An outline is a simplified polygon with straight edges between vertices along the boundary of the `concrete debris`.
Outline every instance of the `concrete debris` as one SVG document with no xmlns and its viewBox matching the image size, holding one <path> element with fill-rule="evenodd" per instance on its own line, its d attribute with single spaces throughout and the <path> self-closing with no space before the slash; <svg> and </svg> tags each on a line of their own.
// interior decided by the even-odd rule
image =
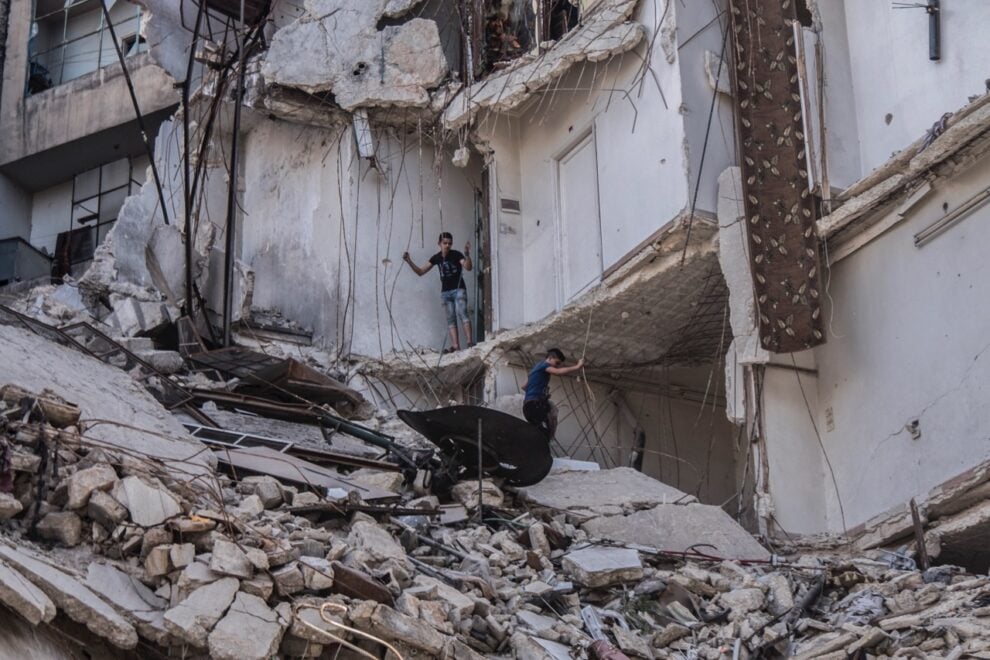
<svg viewBox="0 0 990 660">
<path fill-rule="evenodd" d="M 27 619 L 33 626 L 43 622 L 47 623 L 55 617 L 56 611 L 54 603 L 46 596 L 44 592 L 29 581 L 25 577 L 5 563 L 0 560 L 0 602 Z"/>
<path fill-rule="evenodd" d="M 396 0 L 372 0 L 356 3 L 339 0 L 325 0 L 306 6 L 306 12 L 298 19 L 275 33 L 262 65 L 262 74 L 266 83 L 298 89 L 311 94 L 332 92 L 337 104 L 345 110 L 374 107 L 428 107 L 430 100 L 428 91 L 437 87 L 447 74 L 448 69 L 436 23 L 430 19 L 414 18 L 400 25 L 390 25 L 379 31 L 378 24 Z M 308 57 L 300 58 L 299 52 L 306 52 Z"/>
<path fill-rule="evenodd" d="M 466 509 L 477 505 L 478 481 L 472 478 L 453 485 L 451 497 L 425 493 L 421 478 L 407 485 L 399 472 L 325 464 L 321 469 L 392 495 L 381 500 L 360 501 L 361 487 L 337 501 L 311 491 L 296 476 L 221 474 L 195 456 L 204 450 L 174 429 L 161 421 L 140 452 L 93 437 L 99 399 L 76 406 L 64 389 L 55 389 L 44 400 L 63 427 L 39 413 L 0 416 L 0 449 L 11 465 L 0 501 L 0 602 L 31 626 L 59 626 L 62 613 L 118 647 L 132 648 L 141 642 L 164 652 L 177 647 L 218 658 L 319 657 L 336 651 L 339 637 L 350 634 L 319 615 L 368 635 L 361 648 L 380 650 L 379 639 L 411 657 L 592 658 L 589 626 L 629 658 L 752 658 L 791 653 L 795 658 L 942 654 L 957 648 L 976 658 L 989 651 L 990 579 L 950 565 L 916 571 L 910 551 L 797 552 L 775 558 L 724 512 L 629 468 L 555 471 L 535 486 L 513 489 L 497 479 L 484 479 L 485 525 L 466 515 L 451 523 L 434 516 L 392 512 L 388 501 L 415 512 L 460 500 Z M 926 538 L 932 557 L 960 557 L 979 540 L 989 518 L 982 489 L 990 477 L 990 469 L 951 491 L 946 487 L 923 506 L 926 515 L 940 514 Z M 159 419 L 132 391 L 114 386 L 102 390 L 108 398 L 124 391 L 145 420 Z M 193 448 L 183 459 L 155 446 L 151 436 L 164 446 Z M 580 613 L 590 605 L 602 625 L 586 624 Z M 12 402 L 37 395 L 24 388 L 9 396 Z M 390 429 L 384 415 L 376 428 Z"/>
<path fill-rule="evenodd" d="M 128 511 L 131 521 L 144 527 L 151 527 L 162 524 L 167 520 L 182 513 L 182 507 L 173 495 L 159 483 L 149 484 L 136 476 L 129 476 L 120 481 L 115 488 L 112 494 Z"/>
<path fill-rule="evenodd" d="M 134 628 L 91 590 L 73 577 L 49 564 L 33 554 L 0 544 L 0 559 L 45 593 L 57 607 L 75 621 L 85 626 L 93 633 L 108 640 L 120 648 L 131 649 L 137 645 L 138 635 Z"/>
<path fill-rule="evenodd" d="M 210 656 L 219 660 L 263 660 L 272 656 L 277 651 L 287 624 L 280 615 L 266 605 L 264 600 L 256 596 L 242 592 L 238 592 L 226 615 L 215 627 L 208 637 Z"/>
<path fill-rule="evenodd" d="M 697 544 L 706 544 L 706 552 L 716 556 L 737 558 L 747 560 L 768 560 L 771 554 L 722 509 L 715 506 L 694 503 L 682 506 L 670 504 L 659 505 L 647 510 L 634 512 L 627 516 L 602 516 L 585 522 L 582 527 L 591 537 L 676 552 L 684 551 Z"/>
<path fill-rule="evenodd" d="M 643 576 L 643 567 L 636 550 L 621 548 L 609 548 L 592 546 L 566 554 L 562 560 L 562 567 L 575 581 L 587 587 L 601 587 L 640 580 Z"/>
<path fill-rule="evenodd" d="M 198 648 L 206 648 L 209 633 L 224 614 L 238 592 L 239 584 L 238 579 L 227 577 L 198 588 L 184 600 L 164 614 L 166 629 L 178 638 Z"/>
<path fill-rule="evenodd" d="M 631 468 L 617 468 L 607 470 L 552 473 L 537 485 L 519 489 L 521 500 L 534 506 L 560 510 L 566 510 L 590 516 L 596 513 L 614 515 L 638 509 L 649 508 L 664 503 L 675 503 L 682 504 L 695 501 L 694 497 L 647 476 Z"/>
</svg>

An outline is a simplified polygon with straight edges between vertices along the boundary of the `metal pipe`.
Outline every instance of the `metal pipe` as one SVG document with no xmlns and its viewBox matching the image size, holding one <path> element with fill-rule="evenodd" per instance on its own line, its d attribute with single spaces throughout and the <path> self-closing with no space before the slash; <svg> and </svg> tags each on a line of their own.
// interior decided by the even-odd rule
<svg viewBox="0 0 990 660">
<path fill-rule="evenodd" d="M 928 4 L 926 10 L 929 16 L 929 59 L 933 61 L 940 61 L 940 0 L 928 0 Z"/>
<path fill-rule="evenodd" d="M 182 86 L 183 132 L 184 151 L 183 155 L 184 167 L 183 189 L 185 217 L 184 221 L 185 243 L 185 295 L 184 314 L 192 319 L 194 315 L 193 278 L 192 272 L 193 268 L 194 240 L 191 215 L 193 203 L 191 197 L 191 180 L 189 114 L 189 101 L 196 50 L 202 18 L 205 13 L 205 0 L 200 0 L 199 9 L 194 27 L 185 77 Z"/>
<path fill-rule="evenodd" d="M 230 172 L 228 189 L 226 223 L 223 310 L 223 346 L 228 347 L 232 345 L 231 334 L 233 279 L 233 267 L 236 226 L 236 199 L 238 176 L 238 149 L 242 101 L 245 75 L 246 52 L 244 40 L 240 30 L 244 24 L 243 0 L 241 6 L 241 24 L 236 35 L 239 45 L 239 68 L 235 99 L 233 130 L 231 143 Z"/>
</svg>

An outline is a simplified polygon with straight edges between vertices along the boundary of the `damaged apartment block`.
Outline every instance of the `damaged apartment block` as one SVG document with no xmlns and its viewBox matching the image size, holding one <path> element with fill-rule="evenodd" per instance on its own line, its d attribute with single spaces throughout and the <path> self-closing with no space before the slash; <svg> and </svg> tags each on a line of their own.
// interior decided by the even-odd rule
<svg viewBox="0 0 990 660">
<path fill-rule="evenodd" d="M 801 0 L 138 0 L 0 0 L 0 620 L 0 657 L 415 658 L 747 658 L 986 657 L 990 652 L 986 534 L 990 423 L 986 245 L 990 211 L 990 55 L 983 45 L 990 8 L 978 0 L 908 3 Z M 556 430 L 526 420 L 548 395 L 558 411 Z"/>
</svg>

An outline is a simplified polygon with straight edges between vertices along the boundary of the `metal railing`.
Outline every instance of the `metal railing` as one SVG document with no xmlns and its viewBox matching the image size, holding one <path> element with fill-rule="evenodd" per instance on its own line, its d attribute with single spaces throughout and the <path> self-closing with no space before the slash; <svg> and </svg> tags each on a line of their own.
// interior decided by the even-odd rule
<svg viewBox="0 0 990 660">
<path fill-rule="evenodd" d="M 42 252 L 20 237 L 13 237 L 0 240 L 0 287 L 14 282 L 25 281 L 50 275 L 51 267 L 51 257 Z"/>
<path fill-rule="evenodd" d="M 90 0 L 76 0 L 63 8 L 36 17 L 32 27 L 31 53 L 29 59 L 29 75 L 25 93 L 31 94 L 59 85 L 117 62 L 117 56 L 104 15 L 98 2 Z M 125 56 L 133 55 L 148 50 L 140 35 L 141 8 L 135 5 L 133 15 L 113 22 L 113 26 L 117 30 Z M 80 34 L 75 34 L 73 30 L 88 19 L 96 23 L 97 27 Z M 41 50 L 34 51 L 35 41 L 47 37 L 49 45 Z"/>
</svg>

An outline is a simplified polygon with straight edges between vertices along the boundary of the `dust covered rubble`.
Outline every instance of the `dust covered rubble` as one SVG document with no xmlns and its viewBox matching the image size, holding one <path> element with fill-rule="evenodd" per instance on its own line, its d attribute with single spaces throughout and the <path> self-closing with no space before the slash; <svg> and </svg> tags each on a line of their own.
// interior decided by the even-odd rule
<svg viewBox="0 0 990 660">
<path fill-rule="evenodd" d="M 870 557 L 825 555 L 766 560 L 706 559 L 702 554 L 622 544 L 589 536 L 587 510 L 552 509 L 521 500 L 485 482 L 486 524 L 439 525 L 428 517 L 352 512 L 342 500 L 337 511 L 311 506 L 322 498 L 264 476 L 234 480 L 220 473 L 198 483 L 179 483 L 151 459 L 131 460 L 87 441 L 85 423 L 69 414 L 56 421 L 9 403 L 0 416 L 4 468 L 0 473 L 4 518 L 0 540 L 0 603 L 34 625 L 57 625 L 59 612 L 115 646 L 134 649 L 139 642 L 172 654 L 221 658 L 348 657 L 344 641 L 380 654 L 387 643 L 407 657 L 595 657 L 581 609 L 592 606 L 602 619 L 608 640 L 628 657 L 686 658 L 759 657 L 786 652 L 798 658 L 905 655 L 987 657 L 990 652 L 990 585 L 988 579 L 945 566 L 923 571 L 898 569 Z M 437 497 L 405 491 L 405 507 L 435 509 Z M 606 479 L 643 487 L 642 475 L 606 470 Z M 640 497 L 634 507 L 692 507 Z M 466 503 L 477 497 L 476 486 L 465 481 L 457 491 Z M 583 474 L 565 475 L 578 483 Z"/>
</svg>

